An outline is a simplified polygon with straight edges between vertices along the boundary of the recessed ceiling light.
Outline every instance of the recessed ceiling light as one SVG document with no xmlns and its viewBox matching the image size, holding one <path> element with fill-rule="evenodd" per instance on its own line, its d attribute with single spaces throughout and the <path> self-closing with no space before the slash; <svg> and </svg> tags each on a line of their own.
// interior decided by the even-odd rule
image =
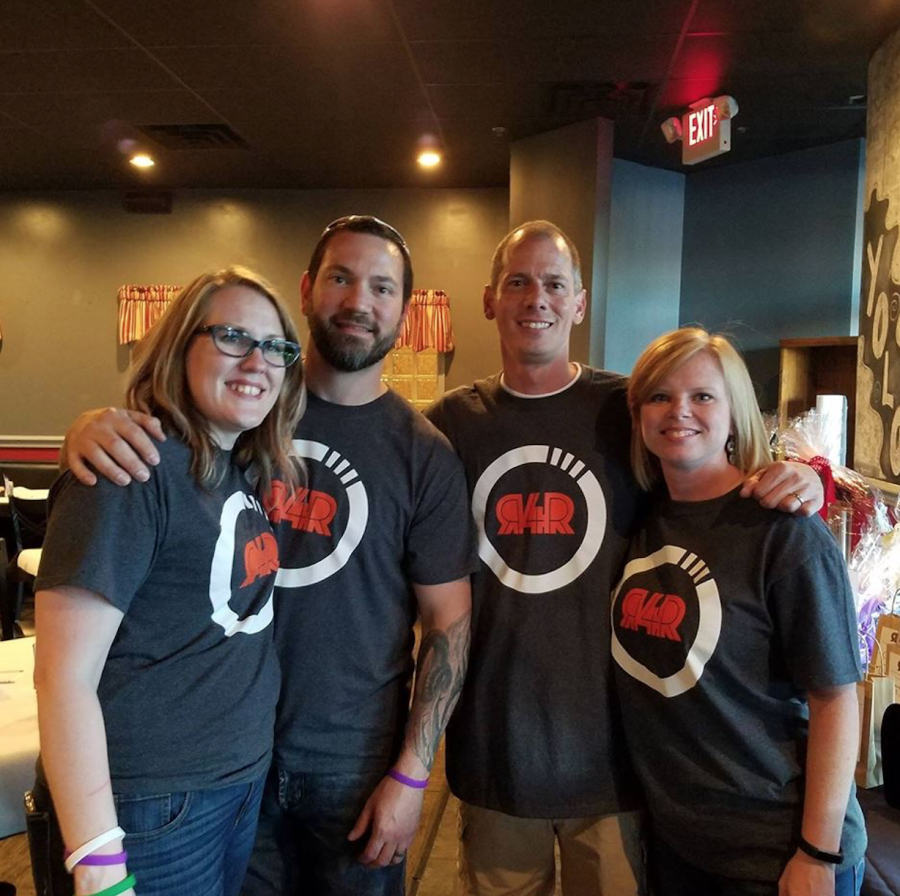
<svg viewBox="0 0 900 896">
<path fill-rule="evenodd" d="M 155 161 L 147 154 L 137 154 L 129 160 L 132 165 L 139 168 L 150 168 L 155 165 Z"/>
<path fill-rule="evenodd" d="M 425 150 L 420 152 L 417 158 L 417 161 L 420 166 L 424 168 L 432 168 L 437 166 L 442 162 L 442 157 L 440 153 L 434 150 Z"/>
</svg>

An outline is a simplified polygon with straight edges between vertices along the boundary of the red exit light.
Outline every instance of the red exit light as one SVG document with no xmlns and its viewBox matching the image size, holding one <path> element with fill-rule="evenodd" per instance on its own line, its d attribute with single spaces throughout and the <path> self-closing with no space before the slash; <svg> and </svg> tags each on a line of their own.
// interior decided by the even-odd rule
<svg viewBox="0 0 900 896">
<path fill-rule="evenodd" d="M 688 126 L 686 130 L 689 145 L 693 146 L 711 139 L 715 136 L 719 123 L 718 114 L 715 105 L 710 105 L 701 109 L 688 113 Z"/>
<path fill-rule="evenodd" d="M 681 118 L 681 128 L 683 133 L 682 152 L 682 162 L 686 165 L 692 165 L 729 151 L 731 147 L 731 118 L 737 113 L 737 104 L 730 96 L 722 96 L 711 100 L 707 99 L 698 101 Z"/>
</svg>

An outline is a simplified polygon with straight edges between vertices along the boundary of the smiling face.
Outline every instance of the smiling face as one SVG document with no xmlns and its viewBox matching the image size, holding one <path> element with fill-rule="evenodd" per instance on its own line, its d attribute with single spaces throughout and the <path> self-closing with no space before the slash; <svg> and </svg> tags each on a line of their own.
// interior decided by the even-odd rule
<svg viewBox="0 0 900 896">
<path fill-rule="evenodd" d="M 403 300 L 403 259 L 398 246 L 376 235 L 345 231 L 335 235 L 328 243 L 314 282 L 305 273 L 301 285 L 302 310 L 308 321 L 312 341 L 319 354 L 336 370 L 351 372 L 366 369 L 381 361 L 392 348 L 405 316 Z"/>
<path fill-rule="evenodd" d="M 569 341 L 572 326 L 581 322 L 585 314 L 585 290 L 576 288 L 571 256 L 562 238 L 540 235 L 527 235 L 509 242 L 496 286 L 485 287 L 484 310 L 487 319 L 496 321 L 500 338 L 505 370 L 509 365 L 550 366 L 568 369 Z"/>
<path fill-rule="evenodd" d="M 186 377 L 189 392 L 195 406 L 208 422 L 211 433 L 217 444 L 226 449 L 232 448 L 240 433 L 260 425 L 274 405 L 285 376 L 285 369 L 267 364 L 258 346 L 246 358 L 234 358 L 219 352 L 210 334 L 196 334 L 191 340 L 186 359 Z M 228 285 L 216 291 L 210 299 L 203 325 L 226 325 L 245 331 L 255 339 L 284 338 L 285 334 L 276 308 L 267 298 L 255 290 L 242 285 Z"/>
<path fill-rule="evenodd" d="M 672 479 L 686 473 L 702 472 L 710 477 L 737 472 L 728 462 L 725 446 L 732 429 L 731 411 L 722 370 L 716 358 L 706 351 L 700 351 L 683 364 L 665 376 L 640 408 L 641 434 L 647 449 L 659 459 L 665 478 L 671 489 Z"/>
</svg>

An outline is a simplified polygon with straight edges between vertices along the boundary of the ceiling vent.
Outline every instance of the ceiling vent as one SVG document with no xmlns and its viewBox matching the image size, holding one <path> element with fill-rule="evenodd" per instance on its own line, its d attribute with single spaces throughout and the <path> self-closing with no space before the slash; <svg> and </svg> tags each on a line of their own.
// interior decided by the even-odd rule
<svg viewBox="0 0 900 896">
<path fill-rule="evenodd" d="M 653 85 L 649 82 L 595 82 L 564 82 L 551 85 L 551 114 L 574 118 L 581 118 L 600 115 L 611 118 L 644 112 L 649 108 Z"/>
<path fill-rule="evenodd" d="M 194 151 L 232 149 L 248 149 L 248 144 L 239 134 L 228 125 L 223 123 L 204 124 L 152 125 L 138 126 L 139 131 L 169 151 Z"/>
</svg>

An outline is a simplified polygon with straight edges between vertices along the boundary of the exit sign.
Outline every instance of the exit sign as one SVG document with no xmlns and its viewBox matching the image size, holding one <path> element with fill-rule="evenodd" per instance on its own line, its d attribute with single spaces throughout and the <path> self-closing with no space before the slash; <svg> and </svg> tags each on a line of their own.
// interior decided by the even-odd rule
<svg viewBox="0 0 900 896">
<path fill-rule="evenodd" d="M 686 165 L 695 164 L 729 151 L 731 147 L 731 117 L 721 117 L 717 103 L 708 101 L 705 105 L 697 104 L 682 116 L 682 162 Z"/>
</svg>

